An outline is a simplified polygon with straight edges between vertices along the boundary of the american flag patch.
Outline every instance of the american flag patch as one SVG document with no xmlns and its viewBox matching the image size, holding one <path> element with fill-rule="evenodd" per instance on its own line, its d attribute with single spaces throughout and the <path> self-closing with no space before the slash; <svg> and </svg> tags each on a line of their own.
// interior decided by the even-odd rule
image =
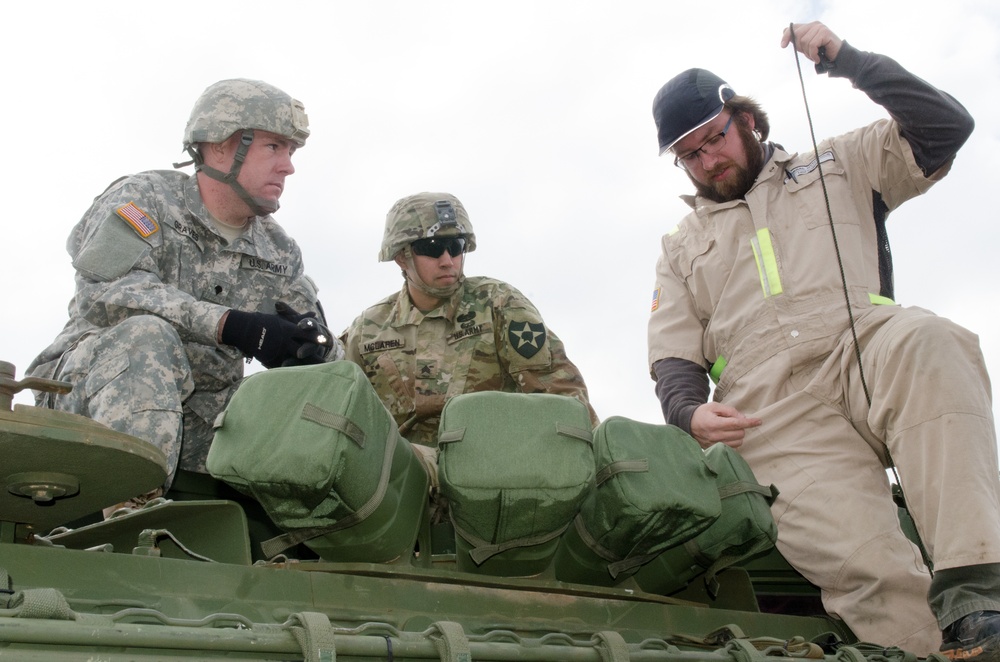
<svg viewBox="0 0 1000 662">
<path fill-rule="evenodd" d="M 148 216 L 132 202 L 116 209 L 116 213 L 124 219 L 128 223 L 144 238 L 146 238 L 157 232 L 159 228 L 156 222 Z"/>
<path fill-rule="evenodd" d="M 651 312 L 658 309 L 659 300 L 661 292 L 661 288 L 657 288 L 653 291 L 651 308 Z"/>
</svg>

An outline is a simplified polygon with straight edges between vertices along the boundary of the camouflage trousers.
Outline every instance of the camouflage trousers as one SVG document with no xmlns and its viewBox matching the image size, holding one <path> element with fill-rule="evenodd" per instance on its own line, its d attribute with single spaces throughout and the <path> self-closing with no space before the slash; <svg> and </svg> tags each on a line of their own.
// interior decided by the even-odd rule
<svg viewBox="0 0 1000 662">
<path fill-rule="evenodd" d="M 66 395 L 41 394 L 38 404 L 88 417 L 113 429 L 147 441 L 161 450 L 166 455 L 168 475 L 164 488 L 168 490 L 178 466 L 205 473 L 204 463 L 212 437 L 212 426 L 184 405 L 194 390 L 194 381 L 183 343 L 173 326 L 158 317 L 145 315 L 132 317 L 113 327 L 86 337 L 62 357 L 54 378 L 72 383 L 74 389 Z"/>
</svg>

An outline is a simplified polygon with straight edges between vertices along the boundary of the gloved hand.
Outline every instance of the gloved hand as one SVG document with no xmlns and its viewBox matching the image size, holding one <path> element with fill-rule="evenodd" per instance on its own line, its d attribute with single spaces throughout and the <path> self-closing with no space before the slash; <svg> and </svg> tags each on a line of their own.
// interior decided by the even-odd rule
<svg viewBox="0 0 1000 662">
<path fill-rule="evenodd" d="M 281 365 L 286 366 L 316 364 L 324 362 L 333 347 L 339 343 L 327 327 L 317 319 L 316 314 L 310 311 L 301 315 L 287 304 L 280 301 L 275 303 L 275 310 L 279 316 L 295 324 L 305 339 L 295 353 L 295 357 L 290 357 L 284 360 Z"/>
<path fill-rule="evenodd" d="M 289 359 L 293 359 L 305 343 L 315 339 L 316 333 L 300 329 L 298 325 L 280 315 L 230 310 L 222 329 L 221 340 L 224 344 L 232 345 L 247 355 L 257 359 L 267 368 L 280 366 Z"/>
</svg>

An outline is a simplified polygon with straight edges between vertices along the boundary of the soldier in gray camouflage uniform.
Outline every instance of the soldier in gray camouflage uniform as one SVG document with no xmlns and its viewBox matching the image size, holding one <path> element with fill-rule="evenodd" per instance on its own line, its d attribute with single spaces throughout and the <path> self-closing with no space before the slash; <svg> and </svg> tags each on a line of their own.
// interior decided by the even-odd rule
<svg viewBox="0 0 1000 662">
<path fill-rule="evenodd" d="M 194 177 L 175 171 L 148 171 L 119 179 L 97 198 L 71 233 L 66 245 L 76 271 L 76 293 L 69 305 L 69 321 L 63 330 L 29 367 L 28 374 L 67 381 L 74 385 L 69 395 L 36 394 L 37 405 L 80 414 L 152 443 L 163 451 L 168 461 L 167 490 L 178 468 L 207 474 L 204 464 L 212 437 L 212 424 L 243 376 L 244 359 L 257 358 L 265 367 L 335 360 L 343 356 L 342 346 L 327 330 L 314 283 L 304 273 L 298 244 L 272 219 L 287 175 L 294 173 L 290 156 L 305 143 L 309 130 L 302 103 L 261 80 L 223 80 L 209 87 L 197 101 L 185 131 L 184 146 L 191 156 L 196 172 Z"/>
<path fill-rule="evenodd" d="M 388 213 L 379 261 L 396 261 L 406 279 L 401 291 L 368 308 L 342 335 L 348 359 L 360 365 L 408 440 L 421 446 L 437 446 L 438 419 L 447 399 L 463 393 L 490 390 L 531 393 L 542 392 L 572 396 L 587 404 L 594 426 L 599 421 L 589 403 L 585 382 L 575 365 L 567 358 L 562 342 L 547 328 L 535 306 L 508 283 L 484 277 L 464 277 L 463 270 L 464 254 L 476 249 L 475 235 L 463 204 L 454 196 L 446 193 L 420 193 L 399 200 Z"/>
</svg>

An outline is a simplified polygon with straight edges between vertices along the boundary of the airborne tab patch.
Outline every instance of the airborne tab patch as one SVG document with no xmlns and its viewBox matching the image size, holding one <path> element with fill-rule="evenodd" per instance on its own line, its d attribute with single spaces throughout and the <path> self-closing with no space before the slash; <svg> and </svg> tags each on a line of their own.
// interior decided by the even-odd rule
<svg viewBox="0 0 1000 662">
<path fill-rule="evenodd" d="M 508 339 L 513 349 L 522 356 L 529 359 L 535 355 L 543 346 L 547 336 L 543 323 L 517 322 L 511 321 L 508 327 Z"/>
<path fill-rule="evenodd" d="M 136 206 L 134 202 L 129 203 L 116 209 L 116 213 L 135 229 L 141 237 L 146 238 L 156 233 L 159 229 L 158 223 Z"/>
</svg>

